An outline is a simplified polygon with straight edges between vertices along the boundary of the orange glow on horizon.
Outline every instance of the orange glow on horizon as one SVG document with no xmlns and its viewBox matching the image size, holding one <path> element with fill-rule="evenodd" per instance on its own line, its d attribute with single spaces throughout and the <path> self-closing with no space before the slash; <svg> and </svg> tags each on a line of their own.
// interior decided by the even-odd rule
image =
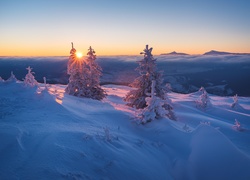
<svg viewBox="0 0 250 180">
<path fill-rule="evenodd" d="M 36 47 L 29 47 L 25 46 L 21 47 L 15 47 L 15 49 L 0 46 L 1 51 L 0 56 L 69 56 L 69 50 L 71 49 L 66 46 L 59 46 L 55 45 L 52 47 L 44 48 Z M 186 53 L 192 55 L 196 55 L 203 54 L 208 51 L 213 50 L 228 52 L 237 53 L 250 53 L 250 49 L 241 47 L 236 48 L 228 47 L 224 48 L 218 47 L 213 47 L 212 45 L 206 46 L 200 46 L 200 48 L 196 48 L 179 46 L 173 46 L 169 45 L 159 46 L 156 44 L 150 44 L 149 42 L 148 46 L 153 47 L 152 55 L 159 55 L 165 53 L 169 53 L 174 51 L 182 53 Z M 92 47 L 96 50 L 96 56 L 117 56 L 121 55 L 136 56 L 140 56 L 140 52 L 142 52 L 145 47 L 145 43 L 141 45 L 134 46 L 114 47 L 106 47 L 96 45 Z M 86 50 L 89 45 L 81 44 L 76 47 L 79 49 Z M 84 53 L 77 52 L 77 57 L 82 58 Z"/>
</svg>

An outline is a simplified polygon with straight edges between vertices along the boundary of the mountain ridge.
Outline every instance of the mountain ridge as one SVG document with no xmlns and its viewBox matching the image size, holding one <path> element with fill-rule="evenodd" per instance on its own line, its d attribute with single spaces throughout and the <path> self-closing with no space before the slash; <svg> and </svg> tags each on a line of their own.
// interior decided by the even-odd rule
<svg viewBox="0 0 250 180">
<path fill-rule="evenodd" d="M 250 53 L 236 53 L 228 52 L 220 51 L 213 50 L 206 52 L 202 55 L 250 55 Z"/>
<path fill-rule="evenodd" d="M 178 55 L 176 56 L 181 55 L 190 55 L 185 53 L 173 51 L 169 53 L 164 53 L 159 55 Z"/>
<path fill-rule="evenodd" d="M 211 50 L 202 54 L 199 55 L 213 55 L 217 56 L 218 55 L 250 55 L 250 53 L 236 53 L 223 51 Z M 168 55 L 179 56 L 192 55 L 190 54 L 189 54 L 181 52 L 171 51 L 173 52 L 167 53 L 163 53 L 159 55 Z"/>
</svg>

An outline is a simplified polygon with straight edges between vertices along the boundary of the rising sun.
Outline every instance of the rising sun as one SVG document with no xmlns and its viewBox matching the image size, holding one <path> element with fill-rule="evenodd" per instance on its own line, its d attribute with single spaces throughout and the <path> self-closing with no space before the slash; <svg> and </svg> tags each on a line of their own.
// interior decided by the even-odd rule
<svg viewBox="0 0 250 180">
<path fill-rule="evenodd" d="M 84 55 L 80 52 L 77 52 L 76 54 L 78 58 L 80 58 Z"/>
</svg>

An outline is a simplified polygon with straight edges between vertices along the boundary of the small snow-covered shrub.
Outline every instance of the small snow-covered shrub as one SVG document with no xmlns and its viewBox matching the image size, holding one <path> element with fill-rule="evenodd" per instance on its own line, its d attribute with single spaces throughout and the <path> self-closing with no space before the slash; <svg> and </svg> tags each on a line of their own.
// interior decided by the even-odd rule
<svg viewBox="0 0 250 180">
<path fill-rule="evenodd" d="M 146 123 L 159 118 L 162 117 L 166 116 L 167 112 L 165 108 L 163 107 L 164 103 L 164 100 L 160 99 L 159 97 L 155 96 L 155 82 L 154 80 L 152 81 L 151 92 L 150 97 L 146 97 L 145 99 L 146 101 L 147 107 L 146 107 L 142 110 L 142 114 L 140 115 L 142 120 L 141 121 L 142 123 Z"/>
<path fill-rule="evenodd" d="M 206 92 L 205 88 L 202 86 L 199 90 L 199 92 L 203 93 Z"/>
<path fill-rule="evenodd" d="M 204 121 L 200 122 L 200 124 L 210 126 L 211 123 L 207 121 Z"/>
<path fill-rule="evenodd" d="M 231 106 L 231 108 L 237 108 L 235 107 L 239 106 L 237 93 L 234 97 L 233 95 L 233 101 L 234 101 Z"/>
<path fill-rule="evenodd" d="M 242 127 L 240 123 L 236 118 L 235 120 L 235 125 L 233 125 L 233 129 L 234 128 L 239 131 L 242 131 Z"/>
<path fill-rule="evenodd" d="M 165 90 L 167 94 L 168 93 L 172 92 L 172 88 L 170 83 L 166 83 L 165 88 L 166 86 Z"/>
<path fill-rule="evenodd" d="M 147 107 L 142 110 L 142 123 L 146 123 L 159 118 L 162 117 L 166 116 L 167 112 L 163 107 L 164 103 L 165 102 L 158 97 L 154 96 L 152 97 L 147 97 L 146 99 Z"/>
<path fill-rule="evenodd" d="M 46 77 L 43 77 L 44 83 L 44 88 L 42 88 L 39 86 L 38 85 L 37 92 L 39 94 L 41 94 L 43 92 L 44 94 L 45 90 L 47 94 L 48 92 L 49 88 L 48 90 L 48 85 L 46 83 Z"/>
<path fill-rule="evenodd" d="M 208 94 L 205 89 L 204 87 L 201 87 L 199 91 L 201 92 L 201 94 L 198 100 L 194 102 L 196 102 L 196 105 L 198 108 L 205 109 L 209 106 L 210 102 Z"/>
<path fill-rule="evenodd" d="M 24 81 L 24 85 L 28 87 L 33 87 L 38 85 L 38 82 L 36 81 L 34 76 L 32 75 L 36 73 L 30 71 L 32 71 L 32 67 L 31 69 L 30 66 L 27 68 L 25 68 L 29 71 L 28 72 L 25 77 Z"/>
<path fill-rule="evenodd" d="M 17 79 L 13 73 L 13 71 L 11 71 L 11 76 L 5 81 L 8 82 L 17 82 L 18 80 Z"/>
<path fill-rule="evenodd" d="M 190 132 L 191 131 L 189 127 L 189 126 L 186 125 L 188 124 L 185 124 L 182 129 L 186 132 Z"/>
<path fill-rule="evenodd" d="M 1 76 L 0 77 L 0 83 L 5 81 L 4 80 L 4 78 L 3 80 Z"/>
</svg>

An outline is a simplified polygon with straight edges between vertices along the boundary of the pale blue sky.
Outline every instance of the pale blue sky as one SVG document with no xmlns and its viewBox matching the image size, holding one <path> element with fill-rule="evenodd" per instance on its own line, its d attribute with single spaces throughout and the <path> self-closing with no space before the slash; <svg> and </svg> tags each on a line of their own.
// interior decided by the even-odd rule
<svg viewBox="0 0 250 180">
<path fill-rule="evenodd" d="M 154 54 L 158 54 L 173 51 L 185 52 L 192 54 L 197 54 L 214 49 L 223 51 L 240 52 L 250 52 L 250 1 L 246 0 L 212 0 L 208 1 L 198 0 L 117 0 L 0 0 L 0 55 L 32 55 L 36 56 L 47 55 L 67 55 L 70 48 L 70 42 L 74 42 L 75 46 L 78 51 L 86 51 L 91 44 L 99 55 L 124 55 L 139 54 L 146 44 L 154 48 Z"/>
</svg>

